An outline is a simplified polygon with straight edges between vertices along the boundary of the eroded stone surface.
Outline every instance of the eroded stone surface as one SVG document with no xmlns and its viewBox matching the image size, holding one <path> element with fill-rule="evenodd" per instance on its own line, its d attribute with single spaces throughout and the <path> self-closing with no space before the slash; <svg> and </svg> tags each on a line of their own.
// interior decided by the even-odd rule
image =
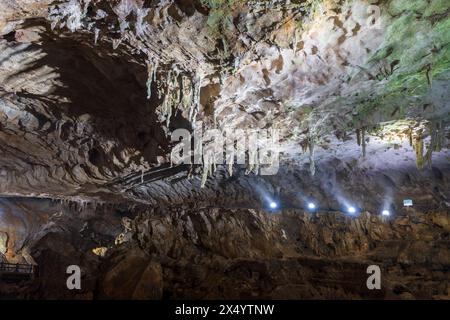
<svg viewBox="0 0 450 320">
<path fill-rule="evenodd" d="M 0 252 L 7 261 L 39 264 L 42 276 L 34 284 L 7 288 L 4 296 L 35 298 L 253 298 L 448 298 L 450 184 L 449 6 L 445 0 L 342 1 L 278 1 L 230 2 L 224 7 L 215 7 L 211 1 L 87 1 L 5 1 L 0 2 L 0 196 L 0 228 Z M 206 129 L 281 129 L 280 170 L 274 176 L 245 175 L 246 167 L 234 166 L 232 177 L 223 165 L 202 184 L 202 166 L 170 166 L 170 131 L 180 128 L 191 130 L 201 125 Z M 377 294 L 365 292 L 365 267 L 378 263 L 386 274 L 386 286 Z M 75 294 L 65 290 L 65 266 L 78 263 L 83 269 L 83 290 Z M 268 196 L 278 199 L 282 208 L 281 214 L 266 213 Z M 352 218 L 342 213 L 351 202 L 362 214 Z M 320 213 L 304 212 L 307 201 L 316 201 Z M 414 198 L 414 209 L 402 209 L 404 198 Z M 383 219 L 379 212 L 389 204 L 392 217 Z"/>
<path fill-rule="evenodd" d="M 181 298 L 216 299 L 267 298 L 312 299 L 361 299 L 448 298 L 448 268 L 450 263 L 448 233 L 441 225 L 449 221 L 448 211 L 436 211 L 425 215 L 412 209 L 403 211 L 395 217 L 384 218 L 364 212 L 357 217 L 350 217 L 340 213 L 306 213 L 288 209 L 280 215 L 271 215 L 255 210 L 233 209 L 204 209 L 200 210 L 160 210 L 142 213 L 128 223 L 124 232 L 132 235 L 118 246 L 111 240 L 102 242 L 110 248 L 102 259 L 94 255 L 90 249 L 98 236 L 106 231 L 94 227 L 79 236 L 70 211 L 55 224 L 54 231 L 43 234 L 33 247 L 33 254 L 44 268 L 43 273 L 59 274 L 62 266 L 72 263 L 82 263 L 84 290 L 76 293 L 69 292 L 61 286 L 62 279 L 53 276 L 51 282 L 45 277 L 38 281 L 48 290 L 35 292 L 27 291 L 27 295 L 41 293 L 41 297 L 137 299 Z M 371 291 L 366 288 L 367 266 L 376 264 L 383 270 L 383 287 L 381 291 Z"/>
</svg>

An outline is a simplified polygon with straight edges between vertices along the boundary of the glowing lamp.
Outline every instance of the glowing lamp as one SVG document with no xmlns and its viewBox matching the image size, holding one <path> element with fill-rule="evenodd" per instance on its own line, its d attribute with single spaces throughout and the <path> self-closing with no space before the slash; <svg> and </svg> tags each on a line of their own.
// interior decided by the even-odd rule
<svg viewBox="0 0 450 320">
<path fill-rule="evenodd" d="M 382 213 L 383 216 L 389 216 L 390 214 L 389 210 L 383 210 Z"/>
<path fill-rule="evenodd" d="M 348 212 L 348 213 L 352 214 L 356 213 L 356 208 L 352 206 L 350 206 L 350 208 L 349 206 L 347 210 Z"/>
<path fill-rule="evenodd" d="M 277 203 L 272 201 L 270 204 L 270 208 L 272 209 L 276 209 L 278 207 Z"/>
<path fill-rule="evenodd" d="M 313 203 L 308 203 L 308 207 L 310 210 L 314 210 L 316 207 L 317 206 Z"/>
<path fill-rule="evenodd" d="M 412 207 L 413 205 L 413 200 L 409 199 L 405 199 L 403 202 L 404 206 L 407 207 Z"/>
</svg>

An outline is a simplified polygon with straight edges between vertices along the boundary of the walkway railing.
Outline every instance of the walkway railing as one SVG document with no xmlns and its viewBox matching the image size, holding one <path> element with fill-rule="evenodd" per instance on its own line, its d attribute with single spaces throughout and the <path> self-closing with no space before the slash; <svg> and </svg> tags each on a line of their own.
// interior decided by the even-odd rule
<svg viewBox="0 0 450 320">
<path fill-rule="evenodd" d="M 0 273 L 6 273 L 27 274 L 34 274 L 37 268 L 33 265 L 25 264 L 15 264 L 0 262 Z"/>
</svg>

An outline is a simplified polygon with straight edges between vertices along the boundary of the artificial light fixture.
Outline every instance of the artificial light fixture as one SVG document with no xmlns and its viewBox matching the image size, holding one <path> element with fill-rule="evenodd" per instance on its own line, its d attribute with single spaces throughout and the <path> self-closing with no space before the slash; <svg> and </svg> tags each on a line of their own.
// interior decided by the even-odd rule
<svg viewBox="0 0 450 320">
<path fill-rule="evenodd" d="M 403 201 L 404 207 L 412 207 L 413 205 L 413 200 L 411 199 L 406 199 Z"/>
<path fill-rule="evenodd" d="M 348 213 L 352 214 L 356 213 L 356 208 L 352 206 L 350 206 L 350 208 L 349 206 L 347 210 L 348 212 Z"/>
</svg>

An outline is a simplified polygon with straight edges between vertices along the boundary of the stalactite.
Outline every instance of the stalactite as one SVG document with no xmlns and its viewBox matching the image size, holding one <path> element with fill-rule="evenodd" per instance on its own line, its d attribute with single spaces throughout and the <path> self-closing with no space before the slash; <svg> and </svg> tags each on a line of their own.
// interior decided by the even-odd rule
<svg viewBox="0 0 450 320">
<path fill-rule="evenodd" d="M 363 128 L 361 130 L 361 140 L 362 152 L 362 156 L 365 157 L 366 157 L 366 141 L 365 136 L 366 130 L 367 129 Z"/>
<path fill-rule="evenodd" d="M 159 65 L 159 64 L 157 61 L 154 65 L 153 70 L 153 76 L 152 80 L 153 82 L 157 80 L 157 73 Z"/>
<path fill-rule="evenodd" d="M 427 81 L 429 86 L 432 87 L 432 68 L 431 64 L 429 64 L 424 67 L 424 68 L 426 75 Z"/>
<path fill-rule="evenodd" d="M 302 150 L 303 153 L 306 153 L 308 149 L 308 140 L 306 139 L 301 142 L 300 143 Z"/>
<path fill-rule="evenodd" d="M 412 148 L 413 145 L 413 133 L 412 135 L 413 131 L 412 128 L 409 128 L 408 132 L 409 144 Z"/>
<path fill-rule="evenodd" d="M 162 115 L 165 116 L 166 120 L 166 126 L 169 127 L 170 123 L 170 116 L 172 112 L 171 105 L 171 98 L 170 93 L 167 93 L 165 98 L 163 102 L 161 107 L 162 109 Z"/>
<path fill-rule="evenodd" d="M 315 142 L 313 137 L 311 135 L 308 140 L 309 152 L 310 168 L 310 172 L 312 176 L 314 176 L 316 171 L 315 161 L 314 157 L 315 153 Z"/>
<path fill-rule="evenodd" d="M 97 45 L 100 31 L 100 29 L 96 28 L 95 27 L 94 34 L 94 44 Z"/>
<path fill-rule="evenodd" d="M 258 153 L 257 151 L 254 155 L 254 169 L 253 169 L 255 174 L 258 174 L 259 172 L 260 167 L 260 163 Z"/>
<path fill-rule="evenodd" d="M 432 168 L 432 156 L 433 152 L 431 144 L 428 149 L 427 150 L 427 151 L 424 156 L 424 162 L 426 162 L 428 164 L 429 168 Z"/>
<path fill-rule="evenodd" d="M 161 99 L 163 96 L 165 92 L 164 86 L 164 82 L 163 81 L 159 81 L 157 84 L 157 87 L 158 99 Z"/>
<path fill-rule="evenodd" d="M 203 168 L 201 184 L 201 188 L 204 188 L 206 184 L 208 177 L 208 176 L 212 175 L 213 172 L 212 169 L 213 168 L 212 161 L 213 156 L 206 156 L 203 161 Z"/>
<path fill-rule="evenodd" d="M 258 150 L 249 150 L 248 153 L 248 163 L 245 172 L 246 176 L 247 175 L 253 172 L 256 174 L 258 174 L 259 167 L 259 163 Z"/>
<path fill-rule="evenodd" d="M 193 97 L 192 83 L 189 77 L 185 75 L 183 75 L 181 80 L 181 84 L 182 88 L 181 89 L 182 95 L 182 99 L 181 103 L 184 110 L 187 110 L 191 104 Z"/>
<path fill-rule="evenodd" d="M 145 21 L 145 17 L 149 14 L 150 10 L 148 9 L 138 9 L 136 13 L 135 33 L 139 38 L 143 39 L 147 31 L 147 29 L 151 26 L 146 22 Z"/>
<path fill-rule="evenodd" d="M 432 167 L 432 158 L 433 152 L 438 152 L 441 150 L 442 142 L 442 128 L 441 130 L 442 124 L 440 123 L 442 122 L 432 121 L 428 126 L 430 137 L 430 143 L 427 149 L 427 151 L 424 158 L 430 168 Z"/>
<path fill-rule="evenodd" d="M 52 30 L 56 27 L 59 22 L 61 29 L 65 26 L 72 32 L 79 30 L 83 25 L 83 21 L 87 14 L 89 5 L 91 0 L 78 1 L 76 0 L 71 0 L 65 3 L 61 3 L 50 8 L 49 16 L 49 20 L 52 21 L 51 26 Z"/>
<path fill-rule="evenodd" d="M 118 47 L 121 43 L 122 42 L 122 38 L 118 39 L 113 39 L 112 42 L 112 46 L 114 50 L 118 48 Z"/>
<path fill-rule="evenodd" d="M 231 178 L 233 175 L 233 163 L 231 160 L 228 164 L 228 172 Z"/>
<path fill-rule="evenodd" d="M 415 138 L 414 144 L 414 148 L 416 155 L 416 164 L 418 169 L 422 169 L 423 167 L 424 156 L 423 154 L 424 148 L 423 143 L 423 139 L 422 132 L 420 131 Z"/>
<path fill-rule="evenodd" d="M 151 98 L 152 93 L 153 75 L 153 65 L 150 63 L 148 63 L 147 66 L 147 84 L 146 82 L 147 90 L 147 99 L 150 100 Z"/>
<path fill-rule="evenodd" d="M 226 37 L 222 37 L 223 51 L 224 58 L 230 57 L 228 56 L 230 55 L 228 43 L 226 39 L 224 38 Z"/>
<path fill-rule="evenodd" d="M 203 79 L 203 75 L 200 74 L 197 78 L 197 79 L 194 86 L 193 100 L 189 114 L 189 119 L 191 123 L 195 123 L 197 114 L 200 108 L 200 94 L 202 86 Z"/>
<path fill-rule="evenodd" d="M 147 64 L 147 85 L 146 83 L 147 89 L 147 99 L 150 100 L 152 96 L 152 86 L 155 81 L 156 83 L 157 78 L 158 64 L 158 62 L 154 63 L 150 61 Z"/>
<path fill-rule="evenodd" d="M 436 141 L 434 151 L 439 152 L 443 149 L 442 148 L 444 141 L 444 132 L 443 128 L 442 121 L 440 121 L 436 123 Z"/>
<path fill-rule="evenodd" d="M 437 133 L 435 126 L 436 126 L 435 122 L 430 122 L 432 123 L 429 123 L 428 127 L 430 138 L 430 143 L 427 149 L 427 151 L 424 157 L 425 162 L 426 162 L 431 169 L 432 166 L 432 156 L 434 149 L 435 151 L 436 137 L 436 131 Z"/>
<path fill-rule="evenodd" d="M 162 106 L 162 113 L 166 119 L 166 123 L 167 127 L 169 127 L 172 114 L 174 110 L 178 109 L 181 102 L 181 97 L 180 92 L 182 89 L 180 86 L 180 71 L 177 67 L 172 67 L 167 76 L 166 83 L 167 86 L 164 100 Z"/>
<path fill-rule="evenodd" d="M 220 143 L 220 141 L 213 140 L 213 141 L 203 148 L 203 166 L 202 181 L 201 185 L 202 189 L 205 186 L 208 176 L 211 176 L 217 169 L 217 161 L 220 159 L 216 157 L 219 155 L 217 153 L 218 147 L 217 143 L 221 144 Z"/>
</svg>

